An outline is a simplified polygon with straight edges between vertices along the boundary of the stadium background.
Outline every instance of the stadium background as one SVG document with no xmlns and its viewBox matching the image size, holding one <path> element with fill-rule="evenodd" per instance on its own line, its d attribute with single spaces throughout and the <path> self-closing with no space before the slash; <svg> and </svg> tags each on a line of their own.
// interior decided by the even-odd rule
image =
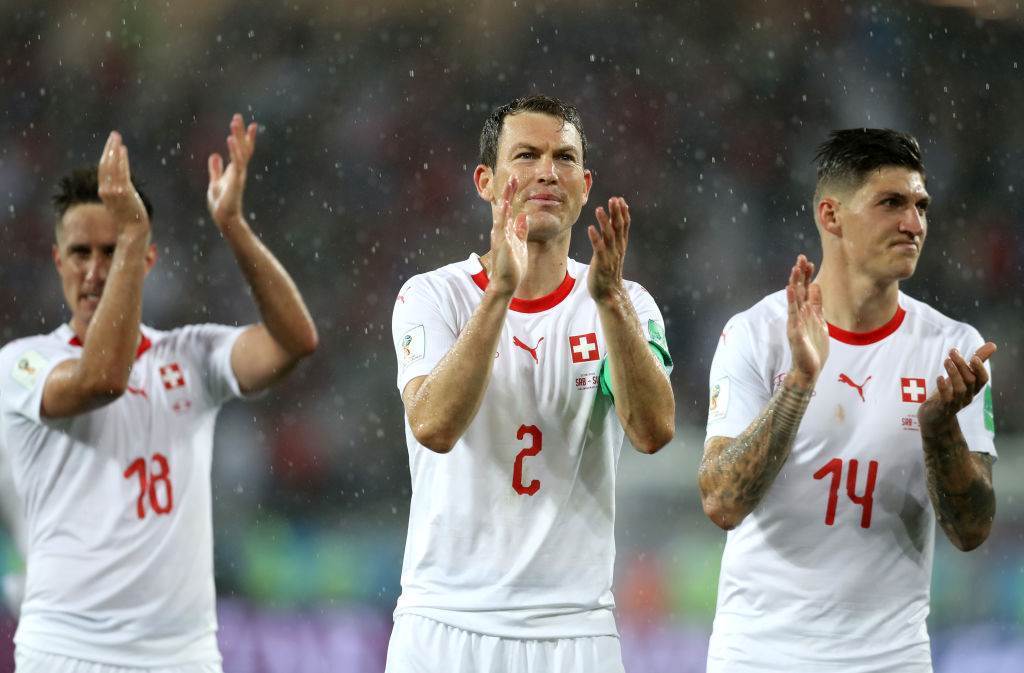
<svg viewBox="0 0 1024 673">
<path fill-rule="evenodd" d="M 2 341 L 55 328 L 65 317 L 49 254 L 53 219 L 48 205 L 55 178 L 76 164 L 94 163 L 108 130 L 119 128 L 156 208 L 154 230 L 161 257 L 146 286 L 145 322 L 160 328 L 193 321 L 251 322 L 256 316 L 233 260 L 205 213 L 206 155 L 223 149 L 228 119 L 235 110 L 263 125 L 246 197 L 253 224 L 294 275 L 319 325 L 322 347 L 282 386 L 253 404 L 230 404 L 220 416 L 214 472 L 216 567 L 226 671 L 380 672 L 398 585 L 410 483 L 389 325 L 394 297 L 406 277 L 485 250 L 489 215 L 470 187 L 479 129 L 491 107 L 528 92 L 549 92 L 579 105 L 590 141 L 596 201 L 621 193 L 631 202 L 634 224 L 626 271 L 661 302 L 674 355 L 679 428 L 676 441 L 653 458 L 624 450 L 620 473 L 616 594 L 627 670 L 649 673 L 702 671 L 724 535 L 701 515 L 694 474 L 701 449 L 709 362 L 725 319 L 781 285 L 797 252 L 820 256 L 809 210 L 814 146 L 833 128 L 869 125 L 909 129 L 922 141 L 934 200 L 928 244 L 908 292 L 973 325 L 1001 347 L 994 359 L 999 513 L 990 539 L 979 551 L 961 555 L 939 534 L 930 622 L 938 671 L 1020 671 L 1024 657 L 1024 441 L 1022 332 L 1024 144 L 1023 5 L 1013 1 L 856 2 L 450 1 L 78 2 L 5 0 L 0 6 L 0 210 L 4 249 L 0 264 L 0 335 Z M 12 620 L 0 612 L 0 672 L 10 671 Z M 20 564 L 7 538 L 0 535 L 0 572 Z M 574 257 L 588 260 L 586 236 L 576 235 Z"/>
</svg>

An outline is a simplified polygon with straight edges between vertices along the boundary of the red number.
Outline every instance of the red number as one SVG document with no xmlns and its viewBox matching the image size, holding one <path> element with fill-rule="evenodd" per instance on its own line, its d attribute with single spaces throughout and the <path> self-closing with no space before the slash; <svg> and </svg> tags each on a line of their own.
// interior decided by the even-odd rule
<svg viewBox="0 0 1024 673">
<path fill-rule="evenodd" d="M 875 486 L 877 474 L 878 462 L 873 460 L 869 462 L 867 481 L 865 487 L 864 493 L 861 497 L 855 494 L 858 463 L 857 459 L 850 459 L 847 481 L 847 494 L 851 501 L 862 506 L 861 528 L 870 528 L 873 500 L 873 493 Z"/>
<path fill-rule="evenodd" d="M 827 463 L 813 475 L 814 479 L 819 480 L 823 478 L 831 472 L 833 476 L 829 491 L 829 495 L 825 518 L 825 524 L 830 526 L 834 524 L 835 516 L 837 505 L 839 484 L 841 480 L 842 464 L 842 460 L 838 458 L 834 458 Z"/>
<path fill-rule="evenodd" d="M 146 464 L 144 458 L 138 458 L 130 464 L 124 473 L 124 478 L 131 479 L 134 473 L 138 473 L 140 483 L 139 494 L 137 502 L 137 517 L 142 520 L 145 516 L 144 499 L 147 489 L 147 483 Z"/>
<path fill-rule="evenodd" d="M 150 506 L 156 515 L 168 514 L 173 509 L 173 491 L 170 476 L 169 464 L 165 456 L 156 452 L 152 457 L 153 464 L 159 467 L 159 471 L 147 472 L 145 458 L 138 458 L 132 462 L 122 475 L 126 478 L 131 480 L 137 473 L 139 481 L 139 494 L 136 505 L 136 511 L 138 519 L 144 519 L 146 514 L 145 499 L 148 494 Z M 162 484 L 165 497 L 162 505 L 157 488 L 157 484 Z"/>
<path fill-rule="evenodd" d="M 858 467 L 857 459 L 850 459 L 847 477 L 847 495 L 852 502 L 862 506 L 861 528 L 870 528 L 873 500 L 873 494 L 877 476 L 878 462 L 873 460 L 869 462 L 867 481 L 863 495 L 856 494 L 856 486 Z M 825 524 L 830 526 L 834 524 L 837 506 L 839 489 L 842 479 L 843 461 L 838 458 L 834 458 L 813 474 L 814 479 L 819 480 L 831 474 L 832 478 L 829 490 L 829 495 L 825 518 Z"/>
<path fill-rule="evenodd" d="M 517 454 L 514 465 L 512 485 L 516 492 L 522 495 L 533 495 L 540 489 L 541 483 L 538 479 L 532 480 L 529 485 L 523 485 L 523 462 L 526 457 L 538 455 L 542 449 L 542 433 L 535 425 L 521 425 L 517 433 L 517 439 L 522 440 L 527 433 L 531 436 L 532 442 L 531 446 L 523 449 Z"/>
</svg>

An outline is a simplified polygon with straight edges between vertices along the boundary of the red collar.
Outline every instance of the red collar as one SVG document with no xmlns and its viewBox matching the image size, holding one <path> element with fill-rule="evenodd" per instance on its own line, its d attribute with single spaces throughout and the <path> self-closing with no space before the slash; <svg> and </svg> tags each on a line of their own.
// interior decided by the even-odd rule
<svg viewBox="0 0 1024 673">
<path fill-rule="evenodd" d="M 886 323 L 880 327 L 868 332 L 855 332 L 847 331 L 828 323 L 829 336 L 843 343 L 851 345 L 869 345 L 880 341 L 895 332 L 900 326 L 904 320 L 906 313 L 902 307 L 898 306 L 895 315 Z"/>
<path fill-rule="evenodd" d="M 569 275 L 567 270 L 564 278 L 558 287 L 547 295 L 533 299 L 524 299 L 512 298 L 510 305 L 510 310 L 525 313 L 535 313 L 547 310 L 559 304 L 571 293 L 575 283 L 575 279 Z M 481 290 L 486 290 L 489 280 L 485 268 L 473 275 L 472 279 Z"/>
<path fill-rule="evenodd" d="M 142 334 L 141 339 L 136 350 L 135 359 L 138 360 L 152 345 L 151 340 L 144 334 Z M 73 335 L 69 342 L 70 345 L 78 347 L 84 346 L 82 342 L 77 335 Z"/>
</svg>

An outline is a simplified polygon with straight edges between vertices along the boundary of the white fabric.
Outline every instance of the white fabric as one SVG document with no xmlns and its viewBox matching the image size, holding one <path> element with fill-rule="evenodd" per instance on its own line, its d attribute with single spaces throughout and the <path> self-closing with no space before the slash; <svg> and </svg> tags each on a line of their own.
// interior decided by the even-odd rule
<svg viewBox="0 0 1024 673">
<path fill-rule="evenodd" d="M 150 667 L 142 668 L 114 666 L 35 651 L 20 645 L 15 654 L 16 673 L 223 673 L 220 663 L 195 664 L 167 667 Z"/>
<path fill-rule="evenodd" d="M 610 399 L 598 393 L 598 373 L 607 348 L 595 305 L 587 290 L 587 266 L 569 259 L 568 273 L 576 282 L 561 303 L 539 312 L 509 311 L 495 356 L 492 375 L 481 406 L 469 427 L 448 454 L 438 454 L 420 445 L 405 422 L 412 480 L 412 500 L 402 576 L 402 589 L 395 615 L 415 614 L 472 632 L 509 638 L 562 638 L 616 634 L 611 588 L 614 557 L 615 473 L 624 435 Z M 393 318 L 400 392 L 411 379 L 429 374 L 447 353 L 481 301 L 483 293 L 471 277 L 482 270 L 476 255 L 468 259 L 410 279 L 400 292 Z M 652 320 L 664 331 L 662 318 L 652 297 L 636 283 L 626 284 L 647 338 Z M 521 467 L 520 490 L 536 488 L 532 496 L 513 487 L 517 460 Z M 531 447 L 540 452 L 516 457 Z"/>
<path fill-rule="evenodd" d="M 508 639 L 465 631 L 436 621 L 410 614 L 397 617 L 389 645 L 385 673 L 624 673 L 618 636 L 602 636 L 539 640 Z"/>
<path fill-rule="evenodd" d="M 209 325 L 191 326 L 164 333 L 143 327 L 143 336 L 152 344 L 137 358 L 123 397 L 95 411 L 64 419 L 40 418 L 42 393 L 47 376 L 58 363 L 81 356 L 81 349 L 71 344 L 72 331 L 65 325 L 50 334 L 20 339 L 0 349 L 0 440 L 8 452 L 26 520 L 28 547 L 26 592 L 15 643 L 38 651 L 116 666 L 154 667 L 218 662 L 213 580 L 210 477 L 214 420 L 221 403 L 240 394 L 230 363 L 231 346 L 243 329 Z"/>
<path fill-rule="evenodd" d="M 24 520 L 20 504 L 14 485 L 10 462 L 2 443 L 0 443 L 0 528 L 9 538 L 23 561 L 26 555 L 26 546 Z M 21 572 L 0 573 L 0 596 L 4 606 L 11 615 L 18 616 L 24 592 L 24 576 Z"/>
<path fill-rule="evenodd" d="M 853 345 L 831 337 L 829 354 L 790 455 L 762 502 L 728 536 L 722 562 L 716 617 L 708 655 L 708 672 L 787 671 L 922 672 L 931 671 L 928 633 L 926 628 L 936 520 L 927 493 L 916 401 L 904 401 L 904 388 L 914 400 L 933 393 L 937 376 L 946 374 L 941 364 L 952 346 L 968 357 L 984 342 L 974 328 L 950 319 L 921 302 L 900 293 L 899 304 L 906 312 L 902 323 L 892 334 L 867 345 Z M 707 437 L 738 437 L 763 410 L 792 363 L 786 336 L 786 297 L 779 291 L 728 321 L 711 367 L 712 398 Z M 992 432 L 985 428 L 982 393 L 957 417 L 971 450 L 995 455 Z M 872 461 L 877 462 L 869 521 L 863 508 Z M 833 524 L 826 524 L 830 491 L 837 476 Z M 857 461 L 856 481 L 850 489 L 851 461 Z M 926 391 L 915 390 L 922 378 Z"/>
</svg>

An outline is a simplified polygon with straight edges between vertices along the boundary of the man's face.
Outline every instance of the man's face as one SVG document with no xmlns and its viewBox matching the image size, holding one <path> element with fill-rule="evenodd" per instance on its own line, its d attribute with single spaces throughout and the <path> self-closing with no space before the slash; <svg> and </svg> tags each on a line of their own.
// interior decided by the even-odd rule
<svg viewBox="0 0 1024 673">
<path fill-rule="evenodd" d="M 72 326 L 77 332 L 86 328 L 95 312 L 106 283 L 118 237 L 118 227 L 116 221 L 101 203 L 85 203 L 72 206 L 64 214 L 53 251 L 53 258 L 62 283 L 65 300 L 72 316 Z M 155 260 L 155 246 L 151 245 L 147 255 L 147 270 Z"/>
<path fill-rule="evenodd" d="M 901 167 L 883 167 L 871 173 L 869 179 L 857 190 L 839 202 L 836 212 L 837 221 L 842 231 L 841 245 L 852 268 L 883 282 L 909 278 L 914 272 L 927 232 L 926 212 L 930 201 L 921 173 Z"/>
<path fill-rule="evenodd" d="M 523 112 L 505 117 L 499 140 L 496 163 L 493 175 L 488 167 L 477 167 L 477 186 L 481 197 L 489 201 L 496 212 L 500 210 L 502 192 L 510 176 L 516 175 L 519 188 L 512 201 L 512 218 L 522 212 L 527 214 L 530 241 L 547 241 L 568 233 L 587 201 L 592 179 L 590 171 L 583 168 L 581 137 L 576 127 L 557 117 L 538 112 Z"/>
</svg>

